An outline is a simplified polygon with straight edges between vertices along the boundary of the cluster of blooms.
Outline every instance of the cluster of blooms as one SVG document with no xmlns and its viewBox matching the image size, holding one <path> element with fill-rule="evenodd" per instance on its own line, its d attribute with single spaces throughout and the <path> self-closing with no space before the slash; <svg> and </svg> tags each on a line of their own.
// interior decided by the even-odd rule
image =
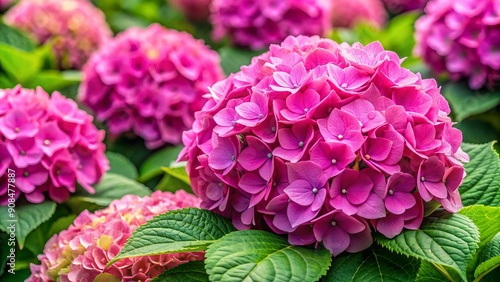
<svg viewBox="0 0 500 282">
<path fill-rule="evenodd" d="M 183 131 L 191 127 L 194 119 L 194 112 L 201 109 L 205 101 L 203 96 L 207 91 L 207 87 L 224 77 L 219 62 L 219 58 L 216 52 L 208 48 L 202 41 L 196 40 L 188 33 L 165 29 L 156 23 L 146 28 L 131 28 L 120 34 L 113 40 L 108 42 L 92 55 L 83 70 L 83 80 L 78 98 L 95 113 L 98 120 L 106 121 L 110 135 L 117 136 L 122 133 L 133 132 L 144 139 L 148 148 L 156 148 L 166 144 L 180 144 Z"/>
<path fill-rule="evenodd" d="M 93 192 L 91 185 L 97 183 L 109 166 L 104 153 L 105 147 L 102 142 L 104 138 L 104 132 L 97 129 L 92 122 L 93 118 L 83 111 L 79 110 L 75 102 L 66 98 L 57 92 L 53 93 L 51 97 L 41 88 L 34 90 L 23 89 L 19 86 L 13 89 L 0 90 L 0 205 L 8 205 L 8 169 L 14 169 L 16 176 L 15 183 L 16 189 L 15 196 L 16 200 L 22 193 L 29 202 L 36 203 L 42 202 L 45 198 L 44 193 L 48 192 L 49 198 L 60 203 L 67 199 L 70 193 L 75 191 L 76 182 L 88 191 Z"/>
<path fill-rule="evenodd" d="M 41 44 L 48 42 L 53 43 L 53 48 L 59 68 L 64 69 L 80 69 L 90 56 L 97 48 L 111 37 L 112 33 L 105 20 L 104 14 L 89 1 L 75 0 L 21 0 L 18 4 L 11 8 L 4 17 L 6 23 L 29 33 L 37 42 Z"/>
<path fill-rule="evenodd" d="M 386 14 L 383 3 L 379 0 L 331 0 L 332 8 L 332 15 L 331 17 L 334 27 L 340 27 L 351 28 L 361 22 L 370 24 L 377 27 L 382 27 L 386 20 Z"/>
<path fill-rule="evenodd" d="M 414 0 L 410 1 L 406 0 L 382 0 L 389 11 L 394 14 L 397 14 L 409 11 L 419 10 L 423 10 L 428 0 Z"/>
<path fill-rule="evenodd" d="M 170 0 L 170 4 L 178 9 L 189 19 L 195 21 L 202 21 L 207 20 L 210 14 L 210 10 L 209 8 L 211 4 L 212 0 Z"/>
<path fill-rule="evenodd" d="M 321 241 L 335 256 L 344 251 L 357 252 L 371 245 L 370 225 L 387 237 L 394 237 L 404 229 L 417 229 L 421 223 L 423 215 L 423 201 L 437 201 L 448 211 L 455 212 L 462 206 L 458 188 L 465 174 L 461 161 L 467 161 L 468 157 L 460 148 L 462 137 L 448 116 L 450 109 L 434 79 L 425 79 L 400 66 L 401 60 L 396 53 L 384 50 L 379 41 L 363 46 L 357 42 L 351 46 L 316 37 L 290 37 L 280 45 L 271 45 L 269 52 L 254 58 L 249 66 L 242 67 L 241 71 L 214 85 L 210 90 L 210 99 L 196 117 L 192 130 L 186 132 L 183 138 L 185 147 L 179 158 L 188 161 L 187 168 L 195 193 L 202 199 L 201 206 L 231 218 L 237 228 L 268 228 L 279 234 L 287 234 L 290 244 L 305 245 Z"/>
<path fill-rule="evenodd" d="M 106 264 L 119 253 L 134 230 L 155 216 L 176 209 L 199 206 L 199 199 L 180 189 L 175 193 L 156 191 L 150 197 L 146 196 L 142 198 L 134 195 L 128 195 L 119 200 L 113 201 L 108 208 L 91 213 L 86 210 L 80 214 L 69 228 L 54 236 L 46 243 L 43 254 L 38 256 L 41 265 L 30 264 L 32 275 L 26 280 L 30 282 L 47 281 L 93 281 L 96 276 L 102 273 L 109 273 L 122 281 L 149 281 L 166 270 L 183 263 L 204 258 L 204 252 L 170 254 L 145 257 L 136 257 L 123 259 L 106 268 Z"/>
<path fill-rule="evenodd" d="M 431 0 L 425 8 L 426 14 L 416 21 L 416 44 L 415 53 L 423 57 L 435 72 L 448 72 L 453 80 L 458 80 L 462 78 L 468 78 L 470 88 L 478 89 L 484 86 L 493 87 L 495 83 L 500 82 L 500 0 L 480 0 L 476 1 L 462 0 L 451 1 L 445 0 Z"/>
<path fill-rule="evenodd" d="M 331 6 L 329 1 L 319 0 L 213 0 L 211 8 L 211 21 L 214 27 L 213 35 L 214 39 L 219 40 L 227 35 L 234 44 L 244 47 L 248 47 L 254 50 L 258 50 L 267 47 L 271 44 L 279 43 L 289 35 L 324 35 L 331 27 L 330 19 L 331 13 Z"/>
</svg>

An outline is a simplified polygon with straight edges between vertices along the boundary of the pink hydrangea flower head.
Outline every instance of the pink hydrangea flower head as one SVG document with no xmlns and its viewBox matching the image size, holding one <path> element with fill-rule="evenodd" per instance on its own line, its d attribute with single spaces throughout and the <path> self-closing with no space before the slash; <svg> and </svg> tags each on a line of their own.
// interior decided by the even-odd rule
<svg viewBox="0 0 500 282">
<path fill-rule="evenodd" d="M 189 207 L 199 207 L 200 200 L 180 189 L 175 193 L 156 191 L 151 196 L 141 197 L 133 195 L 128 195 L 119 200 L 115 200 L 106 208 L 92 213 L 85 211 L 80 214 L 69 228 L 55 235 L 46 243 L 43 253 L 38 256 L 41 265 L 31 264 L 31 276 L 26 280 L 31 282 L 52 281 L 93 281 L 96 276 L 102 273 L 108 273 L 123 281 L 149 281 L 163 272 L 180 264 L 195 260 L 202 260 L 204 256 L 203 252 L 185 253 L 129 258 L 121 260 L 109 267 L 105 265 L 119 253 L 134 230 L 155 216 L 171 210 Z"/>
<path fill-rule="evenodd" d="M 356 252 L 368 247 L 372 242 L 371 227 L 388 237 L 394 237 L 406 229 L 418 229 L 423 219 L 423 201 L 435 201 L 451 212 L 456 212 L 461 206 L 458 188 L 464 176 L 462 161 L 467 157 L 460 148 L 462 140 L 461 132 L 453 127 L 449 116 L 450 110 L 434 79 L 424 79 L 401 66 L 401 60 L 396 53 L 384 49 L 378 41 L 367 45 L 338 43 L 315 36 L 289 36 L 279 45 L 271 45 L 269 51 L 253 59 L 251 64 L 211 87 L 210 97 L 201 111 L 197 112 L 192 130 L 185 132 L 183 139 L 185 146 L 178 159 L 187 161 L 187 169 L 194 191 L 202 199 L 201 206 L 231 218 L 237 229 L 260 228 L 287 235 L 290 243 L 300 245 L 323 243 L 335 256 L 345 251 Z"/>
<path fill-rule="evenodd" d="M 41 88 L 34 90 L 23 89 L 19 86 L 13 89 L 0 90 L 0 176 L 0 184 L 4 187 L 8 187 L 6 175 L 12 169 L 16 174 L 15 193 L 16 199 L 22 195 L 30 202 L 35 203 L 42 202 L 46 197 L 59 203 L 65 201 L 74 190 L 78 184 L 88 191 L 93 192 L 91 185 L 99 182 L 104 173 L 109 167 L 107 158 L 105 158 L 104 131 L 99 131 L 92 122 L 93 118 L 82 110 L 78 109 L 77 104 L 55 91 L 51 97 Z M 9 196 L 6 189 L 0 191 L 0 205 L 7 205 Z"/>
<path fill-rule="evenodd" d="M 156 148 L 166 144 L 180 144 L 183 130 L 190 129 L 194 119 L 194 112 L 200 110 L 206 100 L 203 95 L 208 92 L 208 87 L 224 77 L 219 62 L 219 58 L 216 52 L 209 49 L 202 41 L 196 40 L 188 33 L 171 30 L 154 24 L 146 28 L 131 28 L 120 34 L 116 38 L 102 46 L 90 59 L 83 69 L 84 78 L 80 89 L 78 98 L 90 109 L 94 111 L 98 120 L 105 121 L 112 136 L 130 132 L 143 138 L 148 148 Z"/>
<path fill-rule="evenodd" d="M 341 27 L 350 28 L 361 22 L 367 23 L 379 28 L 383 26 L 387 18 L 382 0 L 330 0 L 332 7 L 332 14 L 331 18 L 334 27 Z"/>
<path fill-rule="evenodd" d="M 174 7 L 178 9 L 189 19 L 195 21 L 203 21 L 207 20 L 210 14 L 210 7 L 212 0 L 170 0 L 170 4 Z"/>
<path fill-rule="evenodd" d="M 92 52 L 111 38 L 112 33 L 105 20 L 104 14 L 89 1 L 73 0 L 21 0 L 18 4 L 11 8 L 6 14 L 4 18 L 6 23 L 22 30 L 31 35 L 38 43 L 42 44 L 48 42 L 52 43 L 57 62 L 59 68 L 64 69 L 80 69 L 88 59 Z"/>
<path fill-rule="evenodd" d="M 9 7 L 13 2 L 13 0 L 0 0 L 0 10 L 3 10 Z"/>
<path fill-rule="evenodd" d="M 439 0 L 430 0 L 426 7 L 424 15 L 417 20 L 415 37 L 417 42 L 414 51 L 417 55 L 422 56 L 429 66 L 437 73 L 448 73 L 452 80 L 468 79 L 470 89 L 478 89 L 484 86 L 491 88 L 496 87 L 500 79 L 500 3 L 496 0 L 483 0 L 479 1 L 459 0 L 455 1 Z"/>
<path fill-rule="evenodd" d="M 226 36 L 237 46 L 248 47 L 254 50 L 262 49 L 267 47 L 271 44 L 279 43 L 289 35 L 324 35 L 331 27 L 330 19 L 331 9 L 330 1 L 320 0 L 212 0 L 210 21 L 214 27 L 213 36 L 215 40 L 220 40 Z"/>
<path fill-rule="evenodd" d="M 423 11 L 424 8 L 428 0 L 410 0 L 412 1 L 404 0 L 382 0 L 386 7 L 391 13 L 396 14 L 403 13 L 405 12 L 418 10 Z"/>
</svg>

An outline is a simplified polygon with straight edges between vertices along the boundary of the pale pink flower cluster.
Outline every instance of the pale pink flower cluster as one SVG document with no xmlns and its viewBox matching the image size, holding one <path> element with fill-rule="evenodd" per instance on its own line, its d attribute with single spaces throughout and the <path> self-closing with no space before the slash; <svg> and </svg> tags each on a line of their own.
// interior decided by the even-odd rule
<svg viewBox="0 0 500 282">
<path fill-rule="evenodd" d="M 203 94 L 207 92 L 207 87 L 224 77 L 222 71 L 218 54 L 205 45 L 202 40 L 196 40 L 188 33 L 167 29 L 157 24 L 153 24 L 147 28 L 131 28 L 122 33 L 95 52 L 83 69 L 84 75 L 78 98 L 95 113 L 98 120 L 105 121 L 111 135 L 117 136 L 123 133 L 132 132 L 144 139 L 147 147 L 151 149 L 167 144 L 180 144 L 183 131 L 191 127 L 194 119 L 194 112 L 200 110 L 205 101 Z"/>
<path fill-rule="evenodd" d="M 212 0 L 170 0 L 170 4 L 174 7 L 178 9 L 189 19 L 195 21 L 202 21 L 207 20 L 210 14 L 210 7 Z"/>
<path fill-rule="evenodd" d="M 174 194 L 168 192 L 156 191 L 150 196 L 141 197 L 134 195 L 126 195 L 122 199 L 113 201 L 107 208 L 91 213 L 85 210 L 77 217 L 69 228 L 55 235 L 46 243 L 43 254 L 38 255 L 41 265 L 30 264 L 32 275 L 26 280 L 30 282 L 64 281 L 68 282 L 93 281 L 96 276 L 102 273 L 109 273 L 122 281 L 149 281 L 166 270 L 186 262 L 204 259 L 204 252 L 184 253 L 128 258 L 120 260 L 109 267 L 105 265 L 120 252 L 133 231 L 153 217 L 171 210 L 189 207 L 198 207 L 200 200 L 194 196 L 180 189 Z"/>
<path fill-rule="evenodd" d="M 238 229 L 255 228 L 270 229 L 279 234 L 288 234 L 289 243 L 303 245 L 322 242 L 335 256 L 343 252 L 359 252 L 372 244 L 370 226 L 390 238 L 402 232 L 403 228 L 418 229 L 423 219 L 423 202 L 437 201 L 448 211 L 455 212 L 462 207 L 458 187 L 464 176 L 463 162 L 469 158 L 460 148 L 462 135 L 449 118 L 450 109 L 434 79 L 424 79 L 401 66 L 401 60 L 396 53 L 384 50 L 379 41 L 364 46 L 356 42 L 352 46 L 317 37 L 290 37 L 280 45 L 271 45 L 269 51 L 253 59 L 251 64 L 211 87 L 208 101 L 201 112 L 197 112 L 193 129 L 183 134 L 184 148 L 179 158 L 188 161 L 187 168 L 194 191 L 202 200 L 201 206 L 231 218 Z"/>
<path fill-rule="evenodd" d="M 0 205 L 7 205 L 10 195 L 8 191 L 8 172 L 13 169 L 15 176 L 15 190 L 14 195 L 16 199 L 23 195 L 30 203 L 40 203 L 47 197 L 52 200 L 59 203 L 63 202 L 75 191 L 77 183 L 90 192 L 95 191 L 91 186 L 99 181 L 109 167 L 107 158 L 104 153 L 106 147 L 103 143 L 104 131 L 99 131 L 92 122 L 93 117 L 78 108 L 76 103 L 57 92 L 52 93 L 51 98 L 40 86 L 35 90 L 23 89 L 19 86 L 13 89 L 0 90 Z"/>
<path fill-rule="evenodd" d="M 457 0 L 453 1 L 443 0 L 430 0 L 425 9 L 425 15 L 418 19 L 416 23 L 416 42 L 415 53 L 423 58 L 436 73 L 448 72 L 452 80 L 467 79 L 471 89 L 478 89 L 485 86 L 492 88 L 494 84 L 500 82 L 500 0 Z"/>
<path fill-rule="evenodd" d="M 104 14 L 89 1 L 75 0 L 20 0 L 18 4 L 11 8 L 6 14 L 4 19 L 7 24 L 20 29 L 28 33 L 40 44 L 48 43 L 53 44 L 53 48 L 59 69 L 80 69 L 94 51 L 113 35 L 105 20 Z"/>
<path fill-rule="evenodd" d="M 214 27 L 213 34 L 214 39 L 219 40 L 226 36 L 237 46 L 246 47 L 256 50 L 266 48 L 271 44 L 279 43 L 289 35 L 325 35 L 327 31 L 331 28 L 330 18 L 331 12 L 331 6 L 328 0 L 213 0 L 211 8 L 211 15 L 210 19 Z"/>
<path fill-rule="evenodd" d="M 387 18 L 385 9 L 381 0 L 330 0 L 332 7 L 332 21 L 334 27 L 340 27 L 351 28 L 360 23 L 369 24 L 379 28 L 383 26 Z"/>
</svg>

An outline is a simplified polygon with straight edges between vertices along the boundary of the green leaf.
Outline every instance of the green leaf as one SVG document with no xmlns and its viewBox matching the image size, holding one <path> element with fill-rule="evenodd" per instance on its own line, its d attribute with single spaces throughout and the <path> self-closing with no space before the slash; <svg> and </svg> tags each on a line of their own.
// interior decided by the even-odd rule
<svg viewBox="0 0 500 282">
<path fill-rule="evenodd" d="M 155 190 L 174 192 L 181 189 L 186 191 L 190 193 L 192 193 L 192 189 L 190 185 L 185 182 L 185 181 L 180 179 L 175 176 L 168 173 L 165 173 L 165 174 L 161 180 L 157 185 L 155 188 Z"/>
<path fill-rule="evenodd" d="M 48 237 L 51 237 L 52 235 L 60 233 L 62 231 L 67 229 L 74 221 L 74 220 L 77 216 L 76 214 L 72 214 L 64 217 L 59 218 L 51 225 L 48 233 Z"/>
<path fill-rule="evenodd" d="M 28 88 L 35 88 L 38 86 L 42 87 L 46 92 L 50 93 L 54 91 L 62 89 L 69 86 L 77 84 L 81 82 L 81 73 L 77 71 L 65 71 L 61 72 L 53 70 L 45 70 L 40 72 L 35 75 L 29 80 L 23 83 L 23 87 Z"/>
<path fill-rule="evenodd" d="M 17 83 L 11 81 L 8 77 L 1 73 L 0 74 L 0 89 L 12 88 L 15 87 Z"/>
<path fill-rule="evenodd" d="M 7 206 L 0 207 L 0 217 L 3 221 L 0 221 L 0 230 L 10 233 L 8 229 L 11 224 L 15 224 L 15 233 L 20 249 L 23 249 L 25 240 L 29 233 L 39 226 L 41 224 L 49 219 L 54 213 L 57 205 L 53 202 L 47 201 L 40 204 L 32 204 L 15 207 L 14 210 L 13 217 L 10 218 L 11 212 Z"/>
<path fill-rule="evenodd" d="M 185 166 L 182 166 L 178 167 L 163 167 L 162 169 L 165 173 L 174 177 L 180 180 L 186 184 L 190 185 L 190 180 L 188 175 L 187 174 Z"/>
<path fill-rule="evenodd" d="M 421 261 L 420 267 L 417 276 L 415 280 L 415 282 L 438 282 L 460 280 L 460 277 L 456 277 L 456 279 L 453 278 L 449 273 L 445 271 L 441 272 L 438 269 L 438 267 L 443 271 L 442 267 L 438 266 L 434 265 L 431 263 L 427 261 Z M 443 276 L 446 275 L 447 277 Z"/>
<path fill-rule="evenodd" d="M 131 179 L 135 179 L 138 177 L 138 173 L 136 168 L 132 162 L 124 156 L 119 153 L 113 152 L 108 152 L 110 151 L 106 152 L 106 157 L 108 158 L 110 165 L 110 169 L 107 173 L 113 173 L 124 176 Z"/>
<path fill-rule="evenodd" d="M 329 251 L 322 247 L 314 249 L 291 245 L 283 238 L 275 234 L 259 230 L 244 230 L 230 233 L 208 247 L 205 257 L 206 270 L 210 277 L 210 281 L 287 281 L 316 281 L 325 274 L 331 263 L 331 255 Z"/>
<path fill-rule="evenodd" d="M 262 53 L 262 51 L 254 51 L 239 49 L 228 47 L 223 47 L 219 49 L 219 53 L 221 60 L 221 65 L 225 74 L 228 75 L 240 71 L 240 67 L 246 65 L 250 64 L 252 58 Z"/>
<path fill-rule="evenodd" d="M 32 51 L 35 47 L 35 43 L 25 35 L 25 34 L 18 30 L 8 26 L 0 22 L 0 43 L 4 43 L 4 44 L 12 46 L 25 51 Z"/>
<path fill-rule="evenodd" d="M 483 277 L 496 268 L 500 266 L 500 232 L 494 236 L 481 252 L 479 256 L 479 260 L 481 263 L 476 269 L 474 275 L 476 281 L 480 281 Z"/>
<path fill-rule="evenodd" d="M 463 138 L 463 142 L 472 143 L 486 143 L 492 140 L 500 139 L 499 131 L 495 130 L 495 129 L 490 121 L 494 121 L 496 118 L 493 117 L 487 120 L 479 120 L 475 118 L 469 118 L 462 121 L 453 126 L 461 131 L 462 131 Z"/>
<path fill-rule="evenodd" d="M 470 162 L 464 165 L 467 175 L 459 189 L 461 196 L 463 205 L 465 206 L 477 204 L 482 204 L 492 206 L 500 206 L 500 160 L 498 155 L 493 148 L 495 142 L 492 142 L 484 144 L 474 144 L 462 143 L 462 149 L 470 155 Z"/>
<path fill-rule="evenodd" d="M 451 82 L 444 85 L 442 93 L 449 102 L 456 121 L 461 121 L 466 118 L 473 115 L 485 112 L 495 107 L 500 104 L 500 91 L 476 90 L 471 90 L 466 81 L 455 83 Z"/>
<path fill-rule="evenodd" d="M 9 258 L 8 257 L 10 254 L 10 250 L 11 246 L 9 246 L 7 233 L 1 232 L 0 233 L 0 247 L 0 278 L 4 272 L 6 267 L 6 263 Z"/>
<path fill-rule="evenodd" d="M 209 277 L 205 270 L 203 261 L 193 261 L 178 266 L 174 268 L 168 270 L 163 273 L 155 278 L 152 279 L 151 282 L 176 282 L 180 281 L 193 282 L 209 282 Z"/>
<path fill-rule="evenodd" d="M 102 206 L 108 206 L 113 200 L 120 199 L 124 196 L 130 194 L 141 196 L 146 196 L 151 194 L 151 191 L 143 185 L 133 180 L 114 173 L 106 173 L 100 183 L 94 186 L 95 193 L 91 194 L 85 191 L 81 191 L 80 195 L 71 197 L 68 203 L 70 205 L 81 202 L 93 203 Z"/>
<path fill-rule="evenodd" d="M 467 281 L 466 273 L 467 265 L 478 247 L 479 237 L 478 229 L 470 219 L 462 215 L 453 215 L 440 218 L 426 218 L 421 226 L 419 230 L 405 230 L 399 235 L 392 239 L 388 239 L 378 234 L 376 238 L 379 243 L 390 250 L 395 251 L 398 253 L 414 257 L 442 266 L 447 271 L 452 270 L 458 274 L 465 281 Z"/>
<path fill-rule="evenodd" d="M 161 174 L 162 172 L 162 167 L 170 167 L 176 160 L 182 148 L 181 145 L 177 147 L 168 147 L 157 152 L 152 155 L 147 159 L 144 162 L 140 168 L 140 176 L 139 181 L 144 182 Z"/>
<path fill-rule="evenodd" d="M 362 252 L 351 254 L 344 254 L 333 259 L 331 267 L 327 274 L 322 280 L 325 282 L 348 282 L 352 281 L 389 282 L 401 282 L 406 281 L 411 282 L 415 281 L 416 276 L 419 269 L 420 261 L 415 258 L 403 256 L 389 251 L 378 246 L 374 246 L 369 249 Z"/>
<path fill-rule="evenodd" d="M 500 207 L 494 207 L 479 205 L 475 205 L 462 208 L 458 213 L 466 216 L 472 220 L 479 230 L 480 238 L 479 248 L 484 247 L 500 230 Z"/>
<path fill-rule="evenodd" d="M 205 250 L 207 246 L 235 229 L 228 220 L 219 215 L 209 211 L 195 208 L 185 208 L 187 209 L 174 210 L 158 216 L 154 218 L 138 228 L 128 240 L 121 252 L 113 259 L 108 263 L 111 264 L 121 259 L 131 257 L 155 255 L 173 253 L 198 251 Z"/>
<path fill-rule="evenodd" d="M 21 50 L 14 47 L 10 46 L 0 43 L 0 64 L 3 70 L 9 75 L 13 78 L 19 83 L 23 83 L 30 79 L 40 70 L 42 62 L 36 54 Z"/>
</svg>

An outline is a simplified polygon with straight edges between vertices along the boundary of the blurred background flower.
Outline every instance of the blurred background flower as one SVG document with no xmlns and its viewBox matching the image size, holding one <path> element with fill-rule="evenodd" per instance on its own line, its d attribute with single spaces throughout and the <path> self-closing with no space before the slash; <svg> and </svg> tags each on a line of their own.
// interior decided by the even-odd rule
<svg viewBox="0 0 500 282">
<path fill-rule="evenodd" d="M 332 14 L 331 19 L 334 27 L 340 27 L 351 28 L 360 23 L 369 24 L 379 28 L 383 26 L 387 19 L 386 12 L 383 3 L 379 0 L 330 0 L 332 7 Z"/>
<path fill-rule="evenodd" d="M 105 122 L 111 136 L 132 132 L 144 139 L 148 148 L 153 149 L 168 144 L 180 144 L 182 132 L 191 127 L 195 112 L 200 110 L 205 101 L 204 94 L 208 93 L 208 87 L 224 77 L 220 66 L 219 56 L 201 41 L 195 39 L 188 33 L 170 30 L 156 24 L 145 28 L 132 28 L 120 34 L 113 40 L 102 46 L 91 58 L 82 71 L 84 76 L 79 95 L 80 101 L 95 113 L 98 120 Z"/>
<path fill-rule="evenodd" d="M 40 44 L 48 43 L 52 45 L 57 60 L 57 64 L 60 69 L 80 69 L 87 60 L 92 52 L 94 51 L 108 39 L 112 36 L 111 30 L 105 20 L 104 14 L 89 1 L 85 0 L 21 0 L 15 6 L 8 10 L 4 18 L 5 22 L 10 25 L 26 32 L 35 40 Z"/>
<path fill-rule="evenodd" d="M 76 189 L 77 183 L 90 192 L 94 191 L 91 185 L 98 183 L 105 171 L 109 169 L 108 161 L 104 154 L 105 148 L 103 143 L 104 131 L 99 131 L 92 122 L 93 117 L 78 108 L 76 103 L 55 91 L 51 97 L 42 89 L 30 90 L 19 87 L 12 89 L 0 90 L 0 183 L 2 184 L 0 192 L 0 205 L 7 205 L 9 196 L 7 192 L 7 169 L 13 169 L 17 175 L 14 194 L 17 199 L 22 195 L 31 203 L 41 203 L 47 198 L 59 203 L 65 201 Z"/>
</svg>

